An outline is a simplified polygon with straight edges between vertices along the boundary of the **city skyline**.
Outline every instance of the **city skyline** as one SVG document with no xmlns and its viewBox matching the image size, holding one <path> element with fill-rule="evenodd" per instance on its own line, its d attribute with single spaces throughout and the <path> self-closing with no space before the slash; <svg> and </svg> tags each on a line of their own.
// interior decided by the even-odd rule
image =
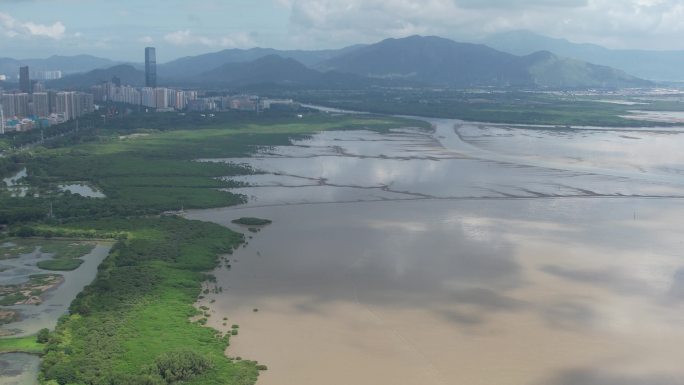
<svg viewBox="0 0 684 385">
<path fill-rule="evenodd" d="M 568 39 L 575 42 L 591 42 L 611 48 L 684 49 L 684 42 L 680 37 L 684 24 L 684 6 L 675 0 L 628 0 L 621 2 L 606 0 L 532 0 L 520 1 L 428 0 L 353 0 L 349 1 L 319 0 L 268 0 L 257 3 L 245 0 L 226 2 L 208 0 L 200 3 L 150 1 L 143 3 L 126 0 L 114 2 L 96 0 L 86 3 L 75 0 L 57 0 L 49 3 L 50 12 L 45 12 L 47 1 L 0 0 L 0 49 L 4 55 L 21 59 L 59 54 L 67 55 L 88 54 L 124 61 L 139 61 L 139 52 L 145 47 L 153 45 L 160 49 L 158 60 L 161 64 L 179 57 L 217 51 L 221 49 L 263 47 L 282 49 L 314 49 L 337 48 L 360 43 L 371 43 L 390 37 L 403 37 L 414 34 L 435 35 L 468 42 L 495 33 L 524 29 L 549 36 Z"/>
</svg>

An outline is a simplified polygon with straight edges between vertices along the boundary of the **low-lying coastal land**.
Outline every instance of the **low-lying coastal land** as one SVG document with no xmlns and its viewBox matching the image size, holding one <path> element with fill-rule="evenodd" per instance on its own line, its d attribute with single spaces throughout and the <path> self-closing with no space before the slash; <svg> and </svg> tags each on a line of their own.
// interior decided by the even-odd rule
<svg viewBox="0 0 684 385">
<path fill-rule="evenodd" d="M 191 384 L 253 384 L 261 372 L 260 384 L 318 384 L 332 372 L 340 373 L 340 362 L 351 362 L 358 369 L 336 377 L 342 383 L 374 383 L 390 379 L 399 384 L 427 378 L 438 384 L 464 379 L 496 382 L 514 375 L 504 367 L 499 378 L 482 376 L 483 366 L 448 370 L 446 362 L 466 362 L 468 348 L 502 352 L 484 363 L 496 364 L 518 357 L 526 366 L 552 347 L 539 346 L 534 354 L 519 356 L 525 340 L 493 337 L 516 335 L 536 338 L 535 330 L 543 330 L 551 341 L 568 331 L 548 325 L 576 327 L 576 335 L 562 338 L 570 347 L 590 340 L 589 330 L 605 321 L 592 302 L 619 300 L 588 289 L 590 278 L 572 284 L 586 287 L 588 297 L 563 305 L 556 296 L 535 298 L 533 287 L 548 292 L 549 279 L 576 276 L 554 266 L 540 267 L 542 256 L 559 253 L 558 246 L 545 244 L 527 254 L 522 247 L 539 230 L 563 245 L 588 240 L 563 237 L 576 227 L 560 228 L 558 223 L 574 217 L 544 218 L 564 201 L 572 206 L 587 203 L 616 214 L 649 205 L 635 199 L 678 199 L 684 192 L 669 168 L 632 159 L 637 171 L 612 158 L 593 165 L 587 155 L 568 165 L 562 146 L 555 158 L 544 152 L 535 158 L 526 155 L 525 141 L 536 140 L 551 144 L 559 134 L 592 154 L 592 142 L 579 139 L 595 134 L 627 151 L 637 136 L 648 147 L 663 131 L 629 127 L 582 131 L 553 126 L 501 126 L 442 119 L 426 120 L 307 111 L 303 114 L 291 112 L 267 113 L 257 116 L 233 112 L 210 117 L 197 114 L 135 114 L 87 129 L 26 152 L 17 152 L 0 159 L 7 176 L 27 191 L 18 197 L 8 189 L 0 193 L 0 219 L 11 237 L 1 266 L 14 255 L 49 251 L 48 242 L 60 242 L 64 256 L 40 261 L 47 274 L 68 274 L 91 268 L 93 275 L 68 301 L 68 313 L 50 325 L 49 338 L 39 344 L 34 334 L 47 324 L 30 326 L 33 332 L 18 338 L 0 338 L 0 352 L 41 353 L 39 381 L 46 384 L 103 383 L 157 384 L 181 380 Z M 562 372 L 572 364 L 587 372 L 577 350 L 572 359 L 550 359 L 536 371 L 515 374 L 516 379 L 563 384 Z M 103 196 L 79 195 L 60 187 L 84 182 Z M 108 248 L 94 248 L 102 260 L 76 256 L 99 242 L 110 242 Z M 654 271 L 662 273 L 674 263 L 666 249 Z M 628 302 L 628 306 L 669 316 L 654 304 Z M 514 131 L 524 140 L 505 147 L 498 141 Z M 586 255 L 598 256 L 605 246 L 589 242 Z M 481 202 L 497 202 L 498 212 L 480 212 Z M 592 262 L 574 268 L 594 278 Z M 598 349 L 594 359 L 609 359 L 615 351 Z M 617 285 L 634 280 L 633 271 L 614 279 Z M 599 202 L 615 198 L 625 199 L 614 207 Z M 444 351 L 435 336 L 450 336 Z M 634 341 L 644 351 L 652 350 L 651 343 Z M 524 225 L 518 232 L 502 231 L 513 224 Z M 650 375 L 646 367 L 635 367 L 636 375 Z M 670 277 L 652 285 L 675 285 Z M 22 355 L 10 357 L 35 368 Z M 510 342 L 511 349 L 502 349 L 497 340 Z M 675 367 L 658 367 L 658 371 L 676 372 Z M 290 359 L 302 356 L 302 367 Z M 462 250 L 449 256 L 443 250 Z"/>
<path fill-rule="evenodd" d="M 246 201 L 246 197 L 221 190 L 235 185 L 223 177 L 250 174 L 256 171 L 244 166 L 193 162 L 202 157 L 246 156 L 266 146 L 290 143 L 291 139 L 327 129 L 368 129 L 384 131 L 394 127 L 426 124 L 401 118 L 307 115 L 303 120 L 295 114 L 253 117 L 238 113 L 230 113 L 211 121 L 196 114 L 193 129 L 181 120 L 164 120 L 155 131 L 152 117 L 165 118 L 163 114 L 148 115 L 140 119 L 144 126 L 136 126 L 135 116 L 126 121 L 113 121 L 106 130 L 81 132 L 79 136 L 37 151 L 30 156 L 20 153 L 4 159 L 4 167 L 17 170 L 26 169 L 28 174 L 21 181 L 30 192 L 24 197 L 1 195 L 0 212 L 12 235 L 19 237 L 68 237 L 74 239 L 103 239 L 115 242 L 108 257 L 100 264 L 94 281 L 77 296 L 48 339 L 41 365 L 40 381 L 60 383 L 144 383 L 168 380 L 167 369 L 193 373 L 180 379 L 203 384 L 225 383 L 254 384 L 258 371 L 266 368 L 252 361 L 226 358 L 224 354 L 230 335 L 237 335 L 237 327 L 227 333 L 204 327 L 200 311 L 192 305 L 203 293 L 203 282 L 210 278 L 205 274 L 220 263 L 219 255 L 230 253 L 245 241 L 245 236 L 220 226 L 176 217 L 175 213 L 187 209 L 231 206 Z M 94 198 L 72 194 L 59 188 L 62 184 L 86 179 L 105 196 Z M 13 351 L 34 336 L 24 340 L 0 339 L 0 351 Z M 187 367 L 188 362 L 207 362 L 197 367 Z M 264 226 L 250 222 L 249 228 Z M 141 131 L 146 135 L 130 136 Z"/>
</svg>

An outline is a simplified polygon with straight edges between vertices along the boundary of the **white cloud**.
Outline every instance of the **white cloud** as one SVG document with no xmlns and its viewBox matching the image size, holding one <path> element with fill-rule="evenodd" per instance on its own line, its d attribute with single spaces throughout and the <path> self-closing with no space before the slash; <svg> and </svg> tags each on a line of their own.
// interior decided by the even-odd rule
<svg viewBox="0 0 684 385">
<path fill-rule="evenodd" d="M 66 28 L 62 22 L 58 21 L 50 25 L 19 21 L 8 14 L 0 12 L 0 34 L 10 38 L 19 37 L 24 37 L 28 38 L 33 37 L 45 37 L 57 40 L 61 39 L 65 36 Z"/>
<path fill-rule="evenodd" d="M 164 40 L 171 44 L 179 46 L 200 45 L 210 47 L 235 48 L 253 47 L 255 43 L 253 38 L 250 34 L 244 33 L 236 33 L 228 35 L 212 37 L 194 34 L 189 30 L 179 30 L 165 35 Z"/>
<path fill-rule="evenodd" d="M 527 29 L 544 34 L 617 47 L 672 48 L 684 48 L 681 34 L 684 30 L 684 3 L 680 0 L 534 0 L 521 1 L 499 0 L 276 0 L 278 4 L 290 11 L 290 28 L 295 43 L 312 46 L 348 44 L 354 42 L 372 42 L 388 37 L 400 37 L 412 34 L 430 34 L 461 39 L 472 39 L 494 33 L 512 30 Z"/>
<path fill-rule="evenodd" d="M 143 36 L 139 38 L 138 41 L 145 44 L 150 44 L 154 43 L 154 39 L 150 36 Z"/>
</svg>

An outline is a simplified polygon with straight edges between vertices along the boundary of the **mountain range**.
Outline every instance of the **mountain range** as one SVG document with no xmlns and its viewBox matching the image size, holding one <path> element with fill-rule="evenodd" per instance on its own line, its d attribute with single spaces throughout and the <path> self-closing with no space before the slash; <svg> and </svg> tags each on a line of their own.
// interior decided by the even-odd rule
<svg viewBox="0 0 684 385">
<path fill-rule="evenodd" d="M 657 81 L 684 81 L 684 51 L 624 50 L 609 49 L 595 44 L 584 44 L 574 43 L 564 39 L 551 38 L 528 31 L 522 30 L 492 35 L 481 41 L 483 43 L 498 50 L 516 55 L 527 55 L 542 50 L 550 51 L 558 55 L 601 65 L 617 68 L 637 77 Z"/>
<path fill-rule="evenodd" d="M 285 58 L 293 59 L 309 67 L 314 67 L 319 63 L 323 61 L 357 49 L 361 45 L 356 45 L 336 50 L 318 50 L 314 51 L 298 50 L 278 50 L 269 48 L 235 49 L 228 49 L 217 52 L 180 58 L 165 64 L 158 65 L 158 74 L 163 77 L 169 77 L 169 78 L 199 75 L 217 68 L 227 63 L 244 63 L 253 61 L 271 55 L 275 55 Z"/>
<path fill-rule="evenodd" d="M 552 50 L 536 50 L 532 53 L 516 54 L 482 44 L 462 43 L 434 36 L 412 36 L 399 39 L 387 39 L 375 44 L 352 46 L 337 50 L 304 51 L 300 50 L 282 51 L 272 49 L 256 48 L 246 50 L 232 49 L 196 56 L 186 57 L 158 65 L 159 83 L 167 85 L 198 85 L 221 88 L 275 85 L 290 87 L 359 87 L 379 85 L 401 86 L 476 87 L 482 86 L 544 88 L 609 88 L 649 86 L 653 83 L 615 68 L 557 54 Z M 143 85 L 144 76 L 139 64 L 122 65 L 106 59 L 85 56 L 74 57 L 72 61 L 82 61 L 78 66 L 64 57 L 52 57 L 38 63 L 43 66 L 54 65 L 60 61 L 68 69 L 91 67 L 89 71 L 49 82 L 49 87 L 81 89 L 118 76 L 125 84 Z M 533 47 L 510 43 L 509 50 L 522 52 Z M 503 37 L 491 39 L 503 45 Z M 0 63 L 12 63 L 12 59 L 0 59 Z M 511 38 L 507 41 L 521 41 Z"/>
<path fill-rule="evenodd" d="M 550 52 L 542 51 L 526 56 L 518 56 L 502 52 L 481 44 L 461 43 L 438 37 L 413 36 L 400 39 L 387 39 L 379 43 L 363 47 L 320 63 L 317 68 L 369 77 L 412 81 L 432 86 L 468 87 L 485 86 L 560 87 L 568 88 L 587 87 L 617 87 L 646 86 L 648 82 L 611 68 L 599 66 L 575 60 L 558 57 Z"/>
<path fill-rule="evenodd" d="M 31 71 L 45 71 L 60 70 L 65 74 L 72 74 L 85 72 L 100 68 L 107 68 L 120 63 L 112 60 L 89 55 L 65 56 L 59 56 L 55 55 L 44 59 L 16 59 L 4 57 L 0 57 L 0 74 L 4 74 L 15 80 L 18 75 L 19 67 L 28 65 Z"/>
<path fill-rule="evenodd" d="M 60 79 L 49 81 L 47 82 L 50 87 L 61 89 L 84 89 L 96 84 L 112 80 L 113 76 L 119 78 L 122 84 L 137 86 L 145 86 L 145 73 L 131 65 L 124 64 L 120 64 L 104 69 L 97 69 L 83 73 L 67 76 Z"/>
</svg>

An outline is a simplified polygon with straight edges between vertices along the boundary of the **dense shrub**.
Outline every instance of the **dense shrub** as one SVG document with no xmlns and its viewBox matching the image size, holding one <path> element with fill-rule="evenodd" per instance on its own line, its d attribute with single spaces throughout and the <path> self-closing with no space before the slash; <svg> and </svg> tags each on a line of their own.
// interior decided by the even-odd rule
<svg viewBox="0 0 684 385">
<path fill-rule="evenodd" d="M 36 337 L 36 341 L 39 343 L 43 344 L 48 342 L 50 333 L 48 328 L 43 328 L 37 333 Z"/>
<path fill-rule="evenodd" d="M 187 380 L 211 368 L 211 361 L 204 356 L 191 350 L 181 350 L 164 353 L 155 359 L 155 364 L 159 375 L 169 384 L 179 381 Z"/>
</svg>

